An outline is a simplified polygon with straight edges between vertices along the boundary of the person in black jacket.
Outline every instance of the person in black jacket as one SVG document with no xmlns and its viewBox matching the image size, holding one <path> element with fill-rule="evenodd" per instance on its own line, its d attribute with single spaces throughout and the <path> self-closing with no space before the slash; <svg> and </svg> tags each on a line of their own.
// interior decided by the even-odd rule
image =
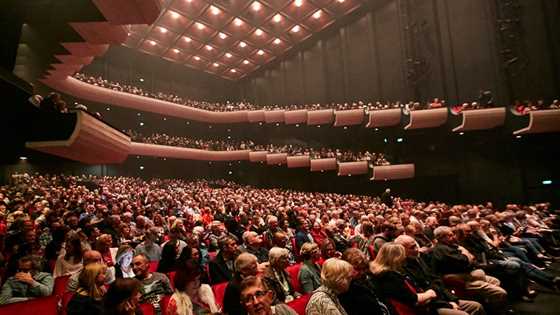
<svg viewBox="0 0 560 315">
<path fill-rule="evenodd" d="M 232 279 L 228 284 L 224 292 L 223 309 L 224 313 L 232 315 L 247 315 L 246 311 L 240 302 L 241 294 L 241 282 L 244 278 L 257 275 L 258 265 L 257 257 L 249 253 L 242 253 L 235 259 L 235 269 L 236 271 Z"/>
<path fill-rule="evenodd" d="M 483 304 L 488 311 L 493 314 L 501 314 L 508 311 L 507 298 L 507 292 L 500 286 L 501 282 L 496 278 L 487 275 L 483 270 L 475 268 L 476 258 L 469 251 L 462 247 L 457 245 L 457 240 L 452 228 L 445 226 L 440 226 L 434 230 L 434 237 L 438 241 L 432 252 L 432 260 L 433 270 L 440 275 L 452 275 L 464 280 L 464 290 L 468 293 L 470 297 Z"/>
<path fill-rule="evenodd" d="M 386 315 L 390 314 L 388 309 L 377 297 L 374 286 L 372 282 L 372 275 L 368 268 L 368 262 L 363 252 L 356 248 L 350 248 L 343 252 L 342 259 L 350 263 L 354 269 L 353 278 L 350 284 L 349 290 L 338 297 L 341 304 L 348 314 L 357 315 Z"/>
<path fill-rule="evenodd" d="M 438 314 L 455 315 L 463 314 L 478 315 L 485 314 L 484 310 L 481 304 L 475 301 L 459 299 L 446 289 L 441 278 L 434 273 L 429 266 L 419 254 L 417 242 L 411 236 L 405 235 L 401 235 L 395 239 L 395 243 L 404 246 L 406 253 L 406 259 L 403 267 L 403 271 L 414 284 L 417 287 L 425 291 L 432 288 L 437 294 L 437 298 L 429 303 L 431 307 L 435 309 Z"/>
<path fill-rule="evenodd" d="M 234 237 L 229 236 L 225 236 L 219 240 L 219 246 L 220 250 L 217 255 L 213 260 L 209 261 L 209 266 L 210 284 L 217 284 L 230 281 L 233 277 L 234 271 L 234 262 L 239 252 L 238 250 L 237 241 Z"/>
</svg>

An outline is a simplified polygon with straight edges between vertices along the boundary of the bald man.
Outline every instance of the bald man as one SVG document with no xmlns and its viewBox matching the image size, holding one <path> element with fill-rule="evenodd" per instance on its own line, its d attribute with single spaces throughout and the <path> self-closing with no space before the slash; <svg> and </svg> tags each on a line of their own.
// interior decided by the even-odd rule
<svg viewBox="0 0 560 315">
<path fill-rule="evenodd" d="M 83 267 L 89 264 L 96 263 L 104 264 L 103 259 L 101 253 L 95 250 L 86 250 L 83 255 Z M 78 279 L 81 271 L 72 275 L 69 279 L 66 290 L 69 292 L 75 292 L 78 287 Z M 114 273 L 115 273 L 114 267 L 108 267 L 107 271 L 105 283 L 108 284 L 112 283 L 115 279 Z"/>
<path fill-rule="evenodd" d="M 460 300 L 445 288 L 441 279 L 424 261 L 420 255 L 418 249 L 419 247 L 415 239 L 407 235 L 400 235 L 393 241 L 401 245 L 405 248 L 407 257 L 405 261 L 404 269 L 408 277 L 414 281 L 415 285 L 425 291 L 426 290 L 432 289 L 436 292 L 437 296 L 435 300 L 430 302 L 436 307 L 438 315 L 477 315 L 486 314 L 481 304 L 475 301 L 465 300 Z"/>
</svg>

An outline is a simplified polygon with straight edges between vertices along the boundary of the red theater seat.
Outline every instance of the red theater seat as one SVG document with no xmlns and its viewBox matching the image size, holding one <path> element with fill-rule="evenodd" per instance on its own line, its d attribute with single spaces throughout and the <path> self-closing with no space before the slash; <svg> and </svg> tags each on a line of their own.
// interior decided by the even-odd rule
<svg viewBox="0 0 560 315">
<path fill-rule="evenodd" d="M 60 314 L 65 315 L 66 313 L 67 308 L 68 304 L 72 298 L 74 294 L 73 292 L 65 292 L 62 296 L 60 300 L 62 302 L 60 303 L 61 309 Z"/>
<path fill-rule="evenodd" d="M 293 265 L 286 268 L 286 270 L 290 277 L 292 286 L 295 291 L 301 293 L 302 291 L 299 281 L 298 274 L 299 276 L 299 271 L 301 268 L 302 263 L 298 263 L 298 264 Z"/>
<path fill-rule="evenodd" d="M 23 302 L 15 303 L 4 305 L 0 307 L 0 315 L 29 314 L 52 315 L 57 315 L 58 311 L 57 307 L 58 299 L 55 295 L 50 295 L 52 296 L 38 298 Z"/>
<path fill-rule="evenodd" d="M 171 296 L 163 296 L 160 302 L 160 304 L 161 314 L 164 315 L 166 314 L 167 309 Z"/>
<path fill-rule="evenodd" d="M 169 278 L 172 289 L 175 289 L 174 281 L 176 272 L 174 271 L 168 273 L 168 278 Z"/>
<path fill-rule="evenodd" d="M 62 297 L 66 291 L 66 289 L 68 282 L 70 278 L 70 275 L 68 275 L 64 276 L 58 277 L 54 279 L 53 293 L 52 294 L 60 298 L 62 298 Z"/>
<path fill-rule="evenodd" d="M 308 302 L 311 296 L 311 294 L 305 294 L 299 298 L 287 304 L 289 306 L 300 315 L 305 315 L 305 309 Z"/>
<path fill-rule="evenodd" d="M 216 302 L 219 307 L 221 308 L 223 307 L 223 303 L 226 287 L 227 289 L 228 282 L 224 282 L 224 283 L 217 284 L 212 286 L 212 289 L 214 293 Z"/>
<path fill-rule="evenodd" d="M 157 261 L 150 261 L 149 266 L 149 271 L 152 272 L 156 272 L 158 267 L 159 262 Z"/>
<path fill-rule="evenodd" d="M 398 301 L 393 299 L 389 299 L 389 301 L 395 313 L 395 315 L 415 315 L 417 314 L 415 310 L 411 307 Z"/>
<path fill-rule="evenodd" d="M 140 304 L 140 310 L 141 310 L 143 315 L 155 315 L 155 311 L 154 307 L 150 304 L 146 304 Z"/>
</svg>

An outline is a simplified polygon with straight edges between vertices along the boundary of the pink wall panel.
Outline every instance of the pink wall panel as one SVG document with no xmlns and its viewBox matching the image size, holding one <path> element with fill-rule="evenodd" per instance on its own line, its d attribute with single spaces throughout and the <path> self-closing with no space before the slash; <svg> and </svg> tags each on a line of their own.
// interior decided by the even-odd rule
<svg viewBox="0 0 560 315">
<path fill-rule="evenodd" d="M 284 122 L 284 110 L 272 110 L 270 111 L 265 111 L 264 116 L 265 114 L 265 122 L 268 123 L 275 123 Z"/>
<path fill-rule="evenodd" d="M 513 134 L 526 134 L 537 133 L 560 132 L 560 109 L 552 109 L 550 110 L 531 111 L 529 114 L 530 115 L 529 124 L 527 127 L 514 131 Z"/>
<path fill-rule="evenodd" d="M 307 121 L 307 110 L 295 110 L 291 111 L 285 111 L 284 116 L 285 124 L 295 124 L 306 123 Z"/>
<path fill-rule="evenodd" d="M 99 45 L 102 44 L 120 44 L 124 42 L 128 36 L 127 31 L 124 26 L 111 24 L 108 22 L 104 21 L 102 22 L 73 22 L 69 23 L 80 36 L 85 40 L 91 44 Z"/>
<path fill-rule="evenodd" d="M 402 113 L 401 109 L 395 108 L 397 109 L 393 109 L 379 110 L 369 111 L 368 117 L 369 121 L 366 125 L 366 128 L 373 128 L 394 126 L 400 124 L 401 120 Z"/>
<path fill-rule="evenodd" d="M 287 154 L 285 153 L 272 153 L 266 155 L 266 160 L 268 165 L 279 165 L 286 164 L 287 162 Z"/>
<path fill-rule="evenodd" d="M 362 124 L 364 119 L 365 113 L 363 109 L 355 109 L 353 110 L 349 110 L 335 111 L 334 113 L 335 117 L 335 121 L 334 126 L 343 126 L 358 125 Z"/>
<path fill-rule="evenodd" d="M 503 125 L 505 121 L 506 111 L 505 106 L 500 108 L 494 108 L 474 110 L 469 110 L 461 112 L 462 118 L 462 124 L 452 130 L 455 131 L 484 130 L 494 128 Z"/>
<path fill-rule="evenodd" d="M 311 171 L 336 170 L 337 168 L 337 162 L 335 158 L 326 158 L 324 159 L 311 159 L 310 162 L 310 169 Z"/>
<path fill-rule="evenodd" d="M 108 44 L 102 45 L 93 45 L 86 42 L 66 42 L 60 44 L 74 56 L 79 57 L 89 57 L 94 56 L 98 57 L 104 55 L 107 50 L 108 50 L 109 46 Z"/>
<path fill-rule="evenodd" d="M 435 109 L 417 110 L 410 112 L 410 121 L 408 125 L 404 127 L 405 130 L 412 129 L 432 128 L 440 126 L 446 123 L 448 115 L 448 111 L 447 108 L 439 108 Z"/>
<path fill-rule="evenodd" d="M 368 162 L 366 161 L 357 161 L 355 162 L 346 162 L 338 163 L 338 176 L 357 175 L 365 174 L 368 173 Z"/>
<path fill-rule="evenodd" d="M 212 151 L 188 148 L 149 144 L 144 143 L 132 142 L 131 145 L 130 155 L 136 155 L 160 157 L 191 160 L 214 161 L 224 161 L 249 160 L 249 150 L 229 151 Z"/>
<path fill-rule="evenodd" d="M 252 162 L 264 162 L 268 159 L 266 158 L 268 153 L 267 151 L 252 151 L 250 152 L 249 153 L 249 160 Z"/>
<path fill-rule="evenodd" d="M 310 125 L 332 124 L 334 117 L 333 110 L 329 109 L 327 110 L 322 110 L 308 111 L 307 116 L 307 124 Z"/>
<path fill-rule="evenodd" d="M 415 176 L 415 164 L 396 164 L 398 165 L 380 166 L 373 166 L 373 175 L 371 180 L 391 180 L 411 178 Z"/>
<path fill-rule="evenodd" d="M 97 6 L 99 10 L 105 17 L 109 21 L 113 24 L 123 25 L 126 24 L 146 24 L 151 25 L 157 18 L 161 11 L 161 5 L 159 1 L 160 0 L 93 0 L 93 3 Z"/>
<path fill-rule="evenodd" d="M 249 122 L 253 123 L 260 122 L 264 122 L 265 120 L 265 111 L 263 110 L 256 110 L 254 111 L 250 111 L 247 113 L 248 119 Z"/>
<path fill-rule="evenodd" d="M 303 155 L 299 156 L 288 156 L 287 159 L 287 164 L 288 168 L 292 168 L 309 167 L 310 165 L 310 159 L 308 155 Z"/>
</svg>

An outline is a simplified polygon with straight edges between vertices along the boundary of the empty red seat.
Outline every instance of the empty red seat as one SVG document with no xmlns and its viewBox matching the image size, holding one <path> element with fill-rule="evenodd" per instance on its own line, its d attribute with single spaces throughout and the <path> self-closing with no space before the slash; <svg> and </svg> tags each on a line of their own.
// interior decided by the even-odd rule
<svg viewBox="0 0 560 315">
<path fill-rule="evenodd" d="M 158 267 L 159 262 L 157 261 L 150 261 L 149 266 L 149 271 L 152 272 L 156 272 Z"/>
<path fill-rule="evenodd" d="M 298 276 L 299 275 L 299 271 L 301 268 L 302 263 L 298 263 L 298 264 L 293 265 L 286 268 L 286 272 L 289 274 L 291 281 L 292 288 L 297 292 L 302 292 Z"/>
<path fill-rule="evenodd" d="M 214 292 L 216 302 L 219 307 L 222 308 L 223 306 L 223 302 L 226 288 L 228 284 L 228 282 L 224 282 L 224 283 L 217 284 L 212 286 L 213 294 Z"/>
<path fill-rule="evenodd" d="M 296 299 L 286 304 L 289 306 L 300 315 L 305 315 L 305 309 L 308 302 L 311 296 L 311 292 Z"/>
<path fill-rule="evenodd" d="M 57 307 L 58 299 L 54 294 L 50 296 L 32 299 L 28 301 L 16 303 L 9 304 L 0 306 L 0 315 L 29 314 L 52 315 L 57 315 L 58 311 Z"/>
</svg>

